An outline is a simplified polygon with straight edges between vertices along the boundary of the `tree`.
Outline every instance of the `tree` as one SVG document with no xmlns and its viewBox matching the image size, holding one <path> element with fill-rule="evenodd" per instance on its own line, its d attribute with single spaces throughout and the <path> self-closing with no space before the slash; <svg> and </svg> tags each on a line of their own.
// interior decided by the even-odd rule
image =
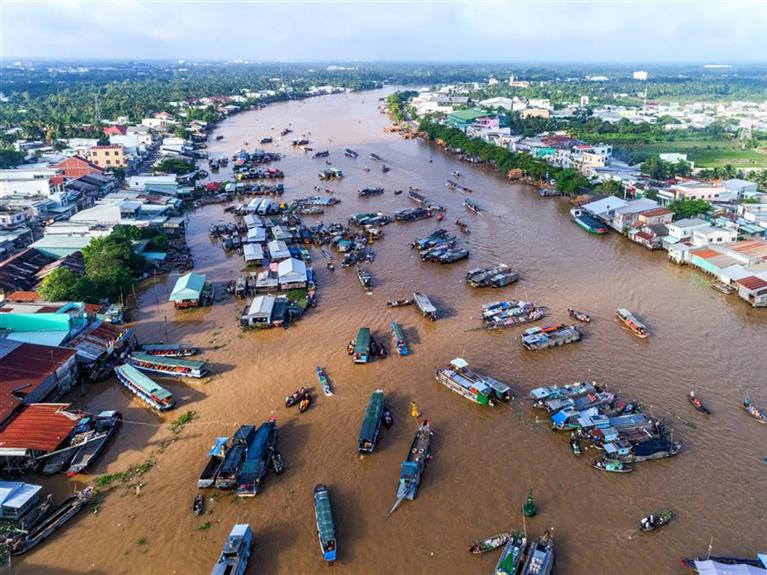
<svg viewBox="0 0 767 575">
<path fill-rule="evenodd" d="M 72 300 L 93 302 L 98 300 L 97 295 L 92 288 L 90 281 L 85 277 L 77 274 L 68 268 L 64 267 L 58 267 L 45 277 L 37 290 L 41 298 L 46 301 L 63 301 Z"/>
<path fill-rule="evenodd" d="M 165 158 L 158 163 L 153 167 L 153 171 L 156 172 L 167 173 L 180 175 L 189 173 L 195 170 L 195 166 L 191 163 L 178 158 Z"/>
<path fill-rule="evenodd" d="M 674 212 L 674 219 L 679 219 L 690 218 L 707 212 L 710 206 L 705 200 L 696 200 L 684 199 L 672 202 L 668 205 L 668 209 Z"/>
<path fill-rule="evenodd" d="M 2 148 L 0 151 L 0 169 L 4 169 L 13 167 L 23 162 L 25 157 L 25 154 L 10 148 Z"/>
</svg>

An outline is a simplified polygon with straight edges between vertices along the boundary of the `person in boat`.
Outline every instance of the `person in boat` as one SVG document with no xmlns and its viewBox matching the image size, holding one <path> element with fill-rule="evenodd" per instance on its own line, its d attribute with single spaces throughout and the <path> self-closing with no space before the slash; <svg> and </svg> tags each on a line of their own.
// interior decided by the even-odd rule
<svg viewBox="0 0 767 575">
<path fill-rule="evenodd" d="M 411 402 L 411 416 L 417 419 L 421 417 L 422 413 L 415 402 Z"/>
</svg>

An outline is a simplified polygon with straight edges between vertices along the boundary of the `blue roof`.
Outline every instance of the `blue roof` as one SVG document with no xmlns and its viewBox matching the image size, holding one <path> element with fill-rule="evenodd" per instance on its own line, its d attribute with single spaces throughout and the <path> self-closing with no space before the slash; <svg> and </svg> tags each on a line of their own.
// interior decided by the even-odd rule
<svg viewBox="0 0 767 575">
<path fill-rule="evenodd" d="M 204 287 L 207 278 L 204 274 L 198 274 L 190 272 L 178 279 L 170 296 L 170 301 L 179 301 L 199 299 Z"/>
</svg>

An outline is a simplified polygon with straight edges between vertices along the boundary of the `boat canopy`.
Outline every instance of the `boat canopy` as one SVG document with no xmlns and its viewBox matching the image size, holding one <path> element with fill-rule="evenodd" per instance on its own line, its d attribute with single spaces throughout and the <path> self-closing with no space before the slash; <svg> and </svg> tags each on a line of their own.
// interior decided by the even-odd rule
<svg viewBox="0 0 767 575">
<path fill-rule="evenodd" d="M 468 368 L 468 362 L 462 358 L 459 358 L 461 357 L 453 359 L 450 363 L 450 365 L 457 370 L 462 370 Z"/>
<path fill-rule="evenodd" d="M 124 364 L 114 368 L 119 372 L 134 385 L 145 393 L 155 398 L 161 402 L 171 399 L 172 395 L 169 391 L 162 387 L 130 364 Z"/>
<path fill-rule="evenodd" d="M 370 398 L 361 427 L 359 437 L 360 445 L 365 441 L 374 441 L 379 430 L 383 411 L 384 393 L 382 390 L 375 390 Z"/>
<path fill-rule="evenodd" d="M 698 561 L 694 561 L 697 572 L 701 575 L 767 575 L 767 569 L 764 569 L 744 564 L 725 564 L 710 560 L 704 561 Z"/>
<path fill-rule="evenodd" d="M 335 539 L 335 529 L 329 497 L 327 490 L 321 490 L 314 494 L 317 525 L 320 537 L 325 542 Z"/>
<path fill-rule="evenodd" d="M 359 329 L 356 337 L 355 344 L 355 352 L 359 354 L 366 354 L 369 352 L 370 344 L 370 328 L 364 327 Z"/>
<path fill-rule="evenodd" d="M 202 370 L 205 366 L 207 362 L 200 360 L 195 360 L 157 356 L 138 352 L 131 353 L 131 358 L 139 362 L 149 362 L 161 366 L 172 367 L 182 367 L 194 370 Z"/>
<path fill-rule="evenodd" d="M 221 437 L 217 437 L 215 442 L 208 453 L 209 456 L 222 457 L 224 456 L 224 451 L 229 439 L 228 437 L 223 436 Z"/>
</svg>

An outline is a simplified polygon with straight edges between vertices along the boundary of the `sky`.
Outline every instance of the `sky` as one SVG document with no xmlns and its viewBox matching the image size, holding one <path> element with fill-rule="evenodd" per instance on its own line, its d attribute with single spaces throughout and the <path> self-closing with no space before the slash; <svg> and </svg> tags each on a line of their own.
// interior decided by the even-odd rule
<svg viewBox="0 0 767 575">
<path fill-rule="evenodd" d="M 266 2 L 242 0 L 0 0 L 0 55 L 5 62 L 21 58 L 124 59 L 240 59 L 252 61 L 382 61 L 683 62 L 729 63 L 767 61 L 767 0 L 648 0 L 642 1 L 606 0 L 487 0 L 478 2 L 449 0 L 401 1 L 396 0 L 319 2 L 315 1 Z"/>
</svg>

